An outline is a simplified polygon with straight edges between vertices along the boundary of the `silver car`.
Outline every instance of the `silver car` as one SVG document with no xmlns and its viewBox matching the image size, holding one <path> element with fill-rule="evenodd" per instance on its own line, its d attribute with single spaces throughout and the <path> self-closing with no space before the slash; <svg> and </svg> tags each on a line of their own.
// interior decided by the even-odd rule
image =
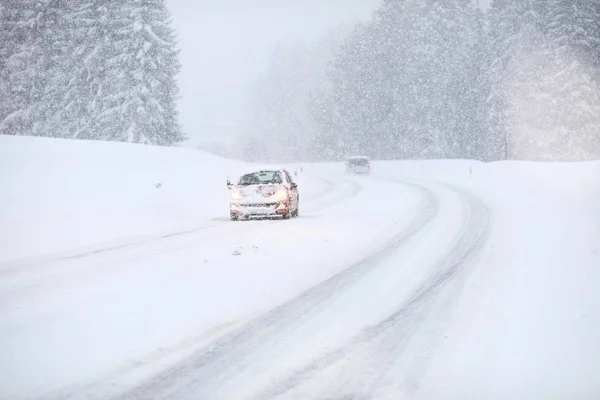
<svg viewBox="0 0 600 400">
<path fill-rule="evenodd" d="M 346 163 L 346 172 L 350 173 L 361 174 L 370 174 L 371 170 L 371 166 L 370 162 L 368 158 L 364 156 L 355 156 L 348 159 Z"/>
</svg>

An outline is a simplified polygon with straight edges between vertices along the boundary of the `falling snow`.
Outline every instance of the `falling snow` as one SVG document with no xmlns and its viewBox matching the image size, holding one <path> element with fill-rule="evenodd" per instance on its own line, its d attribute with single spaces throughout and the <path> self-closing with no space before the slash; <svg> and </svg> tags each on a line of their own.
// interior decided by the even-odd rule
<svg viewBox="0 0 600 400">
<path fill-rule="evenodd" d="M 253 91 L 252 112 L 242 149 L 237 155 L 250 160 L 292 161 L 300 159 L 325 160 L 343 160 L 348 154 L 365 153 L 377 158 L 394 159 L 443 158 L 553 160 L 585 160 L 600 157 L 600 22 L 600 2 L 583 0 L 523 1 L 494 1 L 485 13 L 465 0 L 456 2 L 410 0 L 402 2 L 385 1 L 369 22 L 348 29 L 343 27 L 313 43 L 289 45 L 274 54 L 269 70 L 258 79 Z"/>
<path fill-rule="evenodd" d="M 184 139 L 179 125 L 176 104 L 178 89 L 176 81 L 179 65 L 175 36 L 164 0 L 112 2 L 101 0 L 8 0 L 0 12 L 0 132 L 4 134 L 135 142 L 149 144 L 168 145 L 180 142 Z"/>
</svg>

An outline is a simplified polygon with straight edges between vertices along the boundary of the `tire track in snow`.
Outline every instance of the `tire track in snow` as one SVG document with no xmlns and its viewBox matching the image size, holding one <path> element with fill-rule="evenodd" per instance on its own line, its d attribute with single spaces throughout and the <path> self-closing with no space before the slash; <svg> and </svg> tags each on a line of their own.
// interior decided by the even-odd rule
<svg viewBox="0 0 600 400">
<path fill-rule="evenodd" d="M 76 250 L 66 251 L 54 255 L 38 256 L 33 258 L 7 262 L 0 265 L 0 277 L 16 272 L 21 272 L 25 269 L 34 269 L 38 267 L 45 267 L 49 264 L 85 258 L 115 251 L 125 250 L 146 245 L 174 237 L 193 234 L 211 228 L 222 226 L 222 224 L 214 223 L 210 224 L 203 224 L 193 228 L 154 236 L 144 234 L 145 238 L 123 243 L 103 247 L 93 248 L 95 246 L 85 246 L 93 250 L 80 251 Z"/>
<path fill-rule="evenodd" d="M 302 316 L 313 314 L 328 301 L 378 267 L 381 262 L 394 254 L 410 241 L 412 237 L 431 223 L 437 215 L 439 210 L 437 198 L 431 190 L 419 184 L 404 184 L 422 193 L 423 200 L 417 213 L 409 225 L 388 242 L 385 246 L 368 257 L 303 293 L 294 299 L 281 305 L 237 330 L 217 340 L 209 347 L 186 360 L 160 373 L 153 379 L 133 389 L 119 398 L 125 400 L 136 400 L 160 398 L 189 399 L 207 399 L 216 393 L 222 385 L 226 385 L 228 380 L 252 365 L 254 359 L 260 358 L 260 348 L 267 348 L 273 343 L 284 337 L 299 324 Z"/>
<path fill-rule="evenodd" d="M 48 398 L 57 399 L 80 399 L 83 393 L 94 393 L 94 398 L 113 398 L 115 393 L 120 391 L 114 388 L 112 390 L 108 388 L 118 375 L 127 376 L 134 376 L 139 375 L 138 369 L 145 370 L 152 367 L 145 364 L 132 367 L 128 370 L 122 369 L 111 378 L 103 378 L 98 381 L 80 385 L 77 387 L 66 388 L 55 393 L 49 394 Z M 318 196 L 311 196 L 311 208 L 320 209 L 335 205 L 339 205 L 342 201 L 351 199 L 362 192 L 363 187 L 360 183 L 345 179 L 337 182 L 329 179 L 314 178 L 327 182 L 326 187 L 319 192 Z M 203 350 L 207 344 L 199 340 L 198 341 L 190 340 L 180 346 L 177 345 L 171 346 L 173 351 L 163 350 L 156 364 L 161 368 L 167 367 L 163 359 L 167 360 L 171 357 L 177 359 L 183 358 L 182 355 L 177 355 L 178 352 L 184 352 L 193 353 L 193 349 Z M 233 224 L 227 218 L 227 223 L 220 226 L 236 227 L 239 226 L 237 223 Z M 269 221 L 263 221 L 259 221 L 256 226 L 264 226 L 269 225 Z M 235 324 L 242 326 L 257 317 L 253 315 L 252 319 L 248 318 L 246 322 Z M 151 364 L 154 362 L 150 356 L 147 361 Z M 279 221 L 270 221 L 271 223 L 276 223 Z M 279 234 L 275 230 L 274 235 Z M 171 359 L 171 363 L 176 362 Z"/>
<path fill-rule="evenodd" d="M 131 252 L 143 254 L 147 251 L 148 245 L 155 243 L 164 243 L 168 240 L 182 237 L 191 236 L 210 229 L 222 227 L 233 229 L 230 219 L 226 218 L 222 221 L 215 220 L 211 223 L 206 223 L 190 229 L 182 230 L 156 235 L 144 235 L 144 238 L 127 242 L 96 248 L 85 246 L 92 249 L 85 251 L 72 250 L 53 255 L 43 256 L 9 262 L 0 264 L 0 278 L 4 278 L 29 275 L 39 269 L 44 270 L 51 264 L 58 264 L 62 262 L 76 261 L 81 259 L 119 252 L 123 252 L 123 259 L 129 260 L 132 256 Z M 342 190 L 342 195 L 335 196 L 335 200 L 329 199 L 323 204 L 319 205 L 319 209 L 336 205 L 340 198 L 349 199 L 357 195 L 363 188 L 350 181 L 351 191 Z M 316 177 L 311 178 L 327 183 L 325 188 L 309 199 L 309 204 L 318 202 L 320 198 L 327 197 L 338 184 L 332 180 Z M 10 289 L 5 289 L 0 286 L 0 294 L 4 295 L 21 290 L 20 286 Z M 77 271 L 70 267 L 63 272 L 70 275 L 81 272 L 80 266 L 74 266 Z M 119 265 L 118 259 L 110 259 L 110 265 Z M 275 220 L 260 222 L 264 223 L 276 223 L 281 221 Z M 176 251 L 181 247 L 175 247 Z M 58 275 L 54 274 L 55 280 Z M 102 269 L 106 273 L 106 268 Z"/>
<path fill-rule="evenodd" d="M 329 368 L 337 365 L 339 373 L 327 379 L 322 392 L 318 393 L 317 399 L 360 399 L 383 398 L 387 395 L 393 394 L 390 398 L 397 398 L 402 394 L 412 398 L 418 389 L 418 380 L 425 371 L 431 356 L 421 357 L 429 349 L 421 348 L 413 349 L 421 356 L 410 359 L 411 354 L 404 354 L 408 346 L 416 347 L 411 342 L 425 324 L 433 320 L 438 329 L 444 321 L 442 317 L 457 300 L 461 290 L 452 290 L 453 287 L 460 288 L 475 265 L 474 261 L 489 236 L 491 221 L 491 216 L 484 203 L 473 195 L 462 189 L 447 185 L 443 185 L 457 193 L 468 207 L 468 217 L 465 221 L 458 239 L 450 251 L 431 273 L 396 311 L 380 322 L 363 330 L 356 338 L 346 345 L 319 358 L 302 369 L 277 382 L 254 398 L 259 399 L 288 398 L 286 394 L 292 395 L 295 388 L 324 373 Z M 434 328 L 433 336 L 421 341 L 421 345 L 430 346 L 429 340 L 437 340 L 439 332 Z M 390 380 L 387 384 L 398 390 L 391 393 L 377 393 L 386 388 L 386 377 Z"/>
<path fill-rule="evenodd" d="M 309 201 L 310 208 L 316 208 L 320 209 L 324 208 L 328 208 L 332 206 L 338 205 L 340 202 L 349 200 L 359 195 L 363 190 L 363 186 L 359 183 L 353 180 L 348 179 L 344 179 L 343 182 L 349 184 L 350 188 L 350 191 L 345 191 L 332 197 L 328 199 L 326 198 L 324 202 L 314 201 L 319 199 L 314 199 L 314 198 Z M 334 188 L 335 184 L 331 181 L 333 185 Z"/>
<path fill-rule="evenodd" d="M 260 229 L 266 232 L 271 231 L 274 238 L 280 234 L 271 224 L 279 223 L 294 224 L 294 220 L 282 221 L 278 220 L 258 221 L 249 225 L 232 223 L 228 218 L 226 222 L 217 222 L 182 231 L 154 236 L 147 236 L 142 240 L 95 249 L 85 252 L 75 253 L 71 252 L 60 255 L 30 259 L 0 265 L 0 278 L 4 279 L 0 285 L 0 306 L 30 297 L 29 293 L 35 293 L 34 297 L 39 300 L 41 296 L 50 299 L 54 293 L 63 291 L 66 286 L 78 284 L 75 282 L 91 282 L 96 276 L 109 274 L 116 270 L 121 272 L 125 266 L 135 266 L 134 261 L 145 257 L 149 258 L 154 255 L 178 252 L 187 248 L 197 235 L 201 235 L 210 228 L 215 229 L 235 230 L 236 234 L 251 236 L 253 230 Z M 339 182 L 329 179 L 314 177 L 313 179 L 325 182 L 325 188 L 319 191 L 317 195 L 309 197 L 314 201 L 310 209 L 323 209 L 338 204 L 342 201 L 351 199 L 362 191 L 362 186 L 354 182 L 345 180 Z M 89 261 L 82 264 L 83 260 Z M 323 202 L 318 201 L 322 198 Z"/>
</svg>

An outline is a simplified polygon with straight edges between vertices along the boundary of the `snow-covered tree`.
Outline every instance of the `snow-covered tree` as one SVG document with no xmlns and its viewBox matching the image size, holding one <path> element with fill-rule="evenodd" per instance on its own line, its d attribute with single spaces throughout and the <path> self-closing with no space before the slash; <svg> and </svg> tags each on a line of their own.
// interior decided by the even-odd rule
<svg viewBox="0 0 600 400">
<path fill-rule="evenodd" d="M 108 140 L 165 145 L 176 143 L 184 140 L 177 122 L 176 104 L 177 88 L 175 77 L 179 70 L 178 53 L 175 48 L 176 41 L 174 33 L 170 25 L 171 21 L 164 0 L 130 0 L 126 2 L 114 2 L 115 11 L 109 10 L 111 19 L 105 22 L 111 25 L 107 32 L 109 49 L 103 51 L 101 60 L 105 65 L 103 71 L 99 110 L 94 119 L 95 136 Z"/>
<path fill-rule="evenodd" d="M 65 137 L 87 139 L 107 139 L 96 124 L 96 117 L 102 110 L 104 94 L 109 93 L 109 71 L 112 66 L 108 61 L 113 53 L 112 32 L 115 28 L 112 24 L 118 14 L 118 9 L 105 0 L 71 0 L 68 19 L 69 39 L 69 55 L 65 57 L 63 73 L 53 77 L 56 85 L 62 84 L 63 92 L 59 108 L 52 123 L 61 125 Z"/>
<path fill-rule="evenodd" d="M 178 126 L 176 108 L 177 86 L 175 78 L 179 68 L 175 37 L 164 0 L 6 0 L 0 12 L 0 62 L 3 67 L 0 72 L 0 133 L 124 141 L 164 145 L 178 143 L 184 139 Z"/>
<path fill-rule="evenodd" d="M 490 94 L 488 98 L 490 134 L 502 142 L 506 158 L 542 160 L 577 160 L 599 157 L 600 91 L 596 47 L 598 40 L 597 29 L 598 13 L 597 1 L 552 0 L 544 3 L 532 1 L 494 2 L 492 9 L 492 20 L 491 40 L 493 57 L 488 71 Z"/>
<path fill-rule="evenodd" d="M 464 138 L 475 130 L 476 93 L 473 89 L 473 76 L 478 23 L 475 9 L 469 1 L 426 1 L 408 0 L 403 2 L 386 1 L 368 25 L 358 28 L 339 54 L 332 74 L 334 78 L 334 103 L 337 109 L 335 113 L 345 135 L 346 148 L 382 157 L 464 157 L 467 153 Z"/>
<path fill-rule="evenodd" d="M 0 122 L 4 120 L 7 115 L 11 112 L 11 106 L 9 100 L 10 87 L 8 79 L 8 73 L 7 62 L 9 55 L 13 54 L 15 45 L 15 38 L 13 38 L 13 26 L 11 26 L 10 21 L 9 7 L 11 4 L 0 3 Z"/>
<path fill-rule="evenodd" d="M 14 0 L 3 4 L 2 13 L 2 40 L 1 44 L 2 66 L 1 75 L 3 92 L 0 97 L 1 107 L 0 134 L 38 134 L 40 123 L 40 101 L 46 76 L 42 73 L 47 65 L 48 58 L 44 52 L 44 40 L 43 33 L 47 32 L 44 28 L 44 13 L 48 5 L 48 1 L 26 0 Z"/>
<path fill-rule="evenodd" d="M 351 153 L 365 153 L 377 158 L 475 158 L 490 160 L 511 158 L 528 159 L 587 159 L 599 156 L 600 6 L 600 0 L 493 0 L 491 7 L 485 14 L 468 0 L 385 0 L 370 21 L 358 24 L 333 53 L 325 85 L 306 85 L 310 80 L 303 71 L 310 71 L 312 62 L 306 65 L 306 49 L 296 57 L 281 53 L 274 61 L 271 70 L 259 80 L 254 99 L 256 122 L 253 126 L 264 133 L 252 136 L 268 139 L 248 142 L 252 152 L 287 155 L 290 147 L 299 150 L 299 157 L 306 157 L 313 145 L 323 159 L 340 159 Z"/>
<path fill-rule="evenodd" d="M 394 74 L 392 56 L 386 49 L 390 32 L 383 28 L 384 24 L 377 24 L 388 16 L 382 13 L 376 15 L 374 20 L 370 24 L 358 25 L 336 55 L 330 75 L 332 83 L 331 97 L 326 103 L 330 108 L 327 113 L 331 120 L 326 122 L 332 134 L 332 144 L 336 153 L 341 157 L 356 153 L 370 153 L 376 148 L 393 148 L 393 141 L 386 142 L 390 133 L 385 125 L 393 105 L 393 83 Z"/>
<path fill-rule="evenodd" d="M 32 47 L 36 61 L 33 72 L 33 78 L 37 83 L 38 94 L 34 101 L 33 108 L 35 112 L 35 122 L 30 134 L 38 136 L 57 137 L 68 137 L 68 132 L 64 130 L 64 120 L 61 114 L 64 94 L 69 85 L 69 66 L 72 56 L 73 41 L 68 11 L 72 8 L 70 0 L 48 0 L 38 17 L 37 26 L 37 38 Z"/>
<path fill-rule="evenodd" d="M 498 159 L 499 155 L 498 147 L 490 139 L 487 123 L 488 117 L 486 99 L 489 93 L 489 83 L 486 78 L 486 67 L 488 63 L 487 45 L 488 25 L 484 14 L 479 5 L 475 10 L 475 35 L 476 39 L 473 45 L 473 59 L 472 68 L 468 71 L 471 78 L 471 83 L 468 100 L 472 106 L 473 113 L 468 116 L 473 119 L 471 124 L 472 128 L 469 136 L 464 138 L 466 142 L 465 147 L 465 157 L 471 159 L 478 159 L 486 161 Z"/>
<path fill-rule="evenodd" d="M 290 45 L 280 46 L 273 51 L 268 68 L 259 76 L 251 87 L 246 136 L 246 140 L 242 141 L 242 156 L 247 159 L 257 161 L 281 161 L 323 159 L 323 153 L 327 150 L 319 140 L 325 135 L 316 115 L 324 110 L 319 105 L 324 96 L 329 90 L 330 83 L 327 76 L 329 62 L 332 58 L 337 48 L 346 36 L 349 28 L 343 25 L 332 30 L 314 41 L 297 42 Z"/>
<path fill-rule="evenodd" d="M 541 3 L 535 0 L 493 0 L 488 14 L 489 28 L 487 39 L 485 75 L 483 85 L 486 90 L 486 99 L 485 106 L 487 118 L 488 149 L 492 159 L 505 159 L 511 157 L 512 151 L 510 147 L 508 120 L 508 103 L 511 99 L 511 95 L 507 85 L 509 79 L 508 72 L 509 64 L 518 57 L 518 53 L 527 48 L 534 48 L 539 45 L 543 25 L 540 19 Z"/>
<path fill-rule="evenodd" d="M 533 117 L 518 111 L 512 113 L 522 119 L 513 126 L 515 156 L 520 158 L 558 160 L 580 160 L 600 158 L 600 71 L 598 61 L 598 45 L 600 38 L 598 27 L 600 19 L 600 2 L 585 0 L 553 0 L 548 2 L 548 8 L 545 17 L 545 30 L 544 45 L 539 47 L 535 53 L 538 62 L 529 67 L 534 69 L 531 80 L 525 80 L 531 99 L 527 109 L 533 113 Z M 527 65 L 525 61 L 519 70 L 527 70 Z"/>
</svg>

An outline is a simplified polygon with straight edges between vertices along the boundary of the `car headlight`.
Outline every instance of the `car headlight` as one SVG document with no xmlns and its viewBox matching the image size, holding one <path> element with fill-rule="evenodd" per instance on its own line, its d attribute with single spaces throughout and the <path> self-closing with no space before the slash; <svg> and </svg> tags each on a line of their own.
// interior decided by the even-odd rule
<svg viewBox="0 0 600 400">
<path fill-rule="evenodd" d="M 240 200 L 243 198 L 243 194 L 239 190 L 235 190 L 231 192 L 230 195 L 231 200 Z"/>
<path fill-rule="evenodd" d="M 287 190 L 282 188 L 282 189 L 277 190 L 275 193 L 276 198 L 281 201 L 284 201 L 288 199 L 288 192 Z"/>
</svg>

